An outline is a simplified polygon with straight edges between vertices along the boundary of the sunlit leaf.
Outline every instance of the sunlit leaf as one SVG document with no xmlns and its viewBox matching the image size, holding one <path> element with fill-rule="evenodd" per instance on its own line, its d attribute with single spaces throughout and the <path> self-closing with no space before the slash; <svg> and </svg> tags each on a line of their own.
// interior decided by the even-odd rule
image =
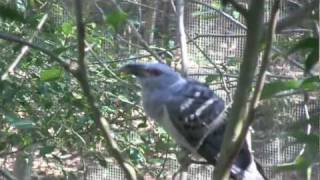
<svg viewBox="0 0 320 180">
<path fill-rule="evenodd" d="M 64 71 L 60 68 L 56 68 L 57 67 L 53 68 L 47 69 L 41 71 L 40 74 L 40 79 L 43 81 L 51 81 L 59 79 L 61 76 L 62 78 L 63 72 Z"/>
<path fill-rule="evenodd" d="M 127 20 L 128 16 L 125 12 L 118 11 L 115 11 L 111 12 L 111 13 L 107 15 L 107 21 L 106 19 L 107 24 L 111 25 L 113 28 L 117 30 L 121 24 L 122 24 Z"/>
<path fill-rule="evenodd" d="M 69 22 L 66 22 L 62 24 L 62 33 L 67 36 L 71 36 L 73 34 L 74 28 L 73 24 Z"/>
<path fill-rule="evenodd" d="M 308 78 L 302 81 L 301 88 L 307 91 L 310 91 L 319 90 L 320 86 L 320 76 L 314 76 L 309 78 Z"/>
</svg>

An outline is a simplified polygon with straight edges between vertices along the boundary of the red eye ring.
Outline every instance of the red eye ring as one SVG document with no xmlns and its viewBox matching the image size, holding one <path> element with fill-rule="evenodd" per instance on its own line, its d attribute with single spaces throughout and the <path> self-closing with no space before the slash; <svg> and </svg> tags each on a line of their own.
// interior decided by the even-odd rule
<svg viewBox="0 0 320 180">
<path fill-rule="evenodd" d="M 159 70 L 157 69 L 149 69 L 145 71 L 147 72 L 149 76 L 158 76 L 162 74 L 163 73 Z"/>
</svg>

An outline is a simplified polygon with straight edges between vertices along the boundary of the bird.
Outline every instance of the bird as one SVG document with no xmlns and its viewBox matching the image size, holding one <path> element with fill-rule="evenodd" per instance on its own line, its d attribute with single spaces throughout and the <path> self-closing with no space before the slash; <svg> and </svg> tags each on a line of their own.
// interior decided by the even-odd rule
<svg viewBox="0 0 320 180">
<path fill-rule="evenodd" d="M 175 141 L 179 145 L 193 154 L 202 156 L 209 164 L 215 166 L 217 162 L 217 157 L 220 151 L 227 122 L 227 108 L 224 101 L 219 97 L 205 84 L 195 80 L 185 78 L 179 73 L 175 71 L 166 64 L 158 63 L 129 63 L 121 67 L 118 71 L 128 74 L 134 75 L 141 87 L 141 96 L 143 108 L 147 116 L 154 120 L 167 131 L 167 132 Z M 247 142 L 244 142 L 231 168 L 230 173 L 231 178 L 238 180 L 267 180 L 260 164 L 255 161 L 253 156 L 248 147 Z"/>
</svg>

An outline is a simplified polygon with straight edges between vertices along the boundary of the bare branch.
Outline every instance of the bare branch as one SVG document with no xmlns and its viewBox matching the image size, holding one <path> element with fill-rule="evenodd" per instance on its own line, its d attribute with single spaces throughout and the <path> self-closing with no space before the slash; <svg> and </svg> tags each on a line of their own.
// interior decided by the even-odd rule
<svg viewBox="0 0 320 180">
<path fill-rule="evenodd" d="M 184 0 L 177 0 L 176 2 L 177 13 L 176 13 L 178 25 L 178 33 L 179 41 L 181 52 L 181 59 L 182 57 L 181 63 L 182 67 L 182 71 L 184 75 L 187 75 L 188 63 L 189 62 L 188 58 L 187 43 L 185 30 L 184 25 L 184 8 L 185 4 Z"/>
<path fill-rule="evenodd" d="M 274 5 L 272 9 L 270 21 L 266 39 L 266 48 L 265 48 L 260 69 L 253 96 L 251 103 L 251 106 L 249 112 L 249 117 L 252 112 L 254 115 L 254 112 L 258 104 L 261 94 L 264 85 L 266 74 L 267 68 L 269 64 L 270 56 L 272 48 L 272 42 L 274 38 L 275 32 L 276 23 L 279 16 L 279 12 L 280 2 L 281 1 L 277 0 Z M 252 116 L 252 119 L 249 118 L 249 123 L 251 124 L 254 118 Z"/>
</svg>

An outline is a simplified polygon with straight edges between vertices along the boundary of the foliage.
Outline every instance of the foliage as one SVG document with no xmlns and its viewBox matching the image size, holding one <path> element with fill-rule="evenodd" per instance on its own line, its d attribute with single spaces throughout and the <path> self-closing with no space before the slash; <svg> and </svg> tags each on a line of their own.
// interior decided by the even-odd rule
<svg viewBox="0 0 320 180">
<path fill-rule="evenodd" d="M 92 157 L 102 165 L 107 165 L 109 155 L 104 147 L 106 143 L 91 116 L 87 102 L 76 80 L 60 66 L 42 53 L 31 48 L 7 79 L 0 81 L 0 155 L 4 156 L 14 153 L 12 149 L 25 150 L 31 146 L 36 146 L 39 156 L 55 162 L 64 174 L 63 159 L 55 155 L 57 151 L 63 154 L 68 153 L 76 153 L 83 158 Z M 150 171 L 150 166 L 163 163 L 163 157 L 177 152 L 177 147 L 162 128 L 157 127 L 152 121 L 147 120 L 139 103 L 140 96 L 138 87 L 134 85 L 133 77 L 117 73 L 117 69 L 124 63 L 135 61 L 135 57 L 144 54 L 124 24 L 128 20 L 135 23 L 138 28 L 143 25 L 137 18 L 128 13 L 111 10 L 103 14 L 105 20 L 101 24 L 91 21 L 86 22 L 86 36 L 87 52 L 86 59 L 91 87 L 103 116 L 108 120 L 114 133 L 113 137 L 118 143 L 122 152 L 128 156 L 132 163 L 144 171 Z M 72 14 L 67 15 L 63 13 L 64 8 L 71 13 L 67 6 L 56 1 L 48 2 L 40 0 L 20 5 L 17 0 L 10 3 L 0 3 L 0 32 L 9 32 L 22 38 L 28 40 L 36 29 L 37 24 L 43 15 L 49 13 L 56 13 L 47 20 L 33 42 L 63 58 L 68 63 L 73 61 L 78 57 L 76 29 Z M 292 80 L 271 81 L 266 84 L 262 92 L 262 99 L 266 100 L 292 92 L 319 92 L 320 86 L 320 76 L 312 73 L 313 68 L 319 63 L 319 39 L 312 36 L 303 36 L 298 40 L 294 38 L 287 41 L 290 50 L 285 53 L 277 53 L 274 57 L 297 55 L 303 64 L 305 76 Z M 289 164 L 279 165 L 279 170 L 291 170 L 308 171 L 313 165 L 319 161 L 319 157 L 309 156 L 316 154 L 319 133 L 305 133 L 304 128 L 310 124 L 315 127 L 320 126 L 316 116 L 294 125 L 292 129 L 283 136 L 295 138 L 295 143 L 306 145 L 305 151 Z M 0 40 L 0 76 L 4 73 L 21 52 L 22 46 L 14 43 Z M 239 59 L 227 56 L 225 64 L 220 64 L 225 73 L 238 74 Z M 209 20 L 217 17 L 211 10 L 201 9 L 191 15 Z M 219 4 L 212 4 L 217 9 L 223 9 L 232 15 L 234 19 L 240 19 L 240 14 L 229 6 L 223 7 Z M 205 79 L 206 83 L 218 82 L 222 80 L 221 75 L 208 75 Z M 203 65 L 209 65 L 208 59 L 195 59 Z M 172 62 L 174 55 L 170 52 L 166 52 L 168 56 L 168 62 Z M 162 47 L 151 46 L 155 50 L 164 51 Z M 63 23 L 53 17 L 63 17 Z M 174 42 L 170 38 L 163 41 Z M 159 37 L 169 35 L 158 34 Z M 147 55 L 144 60 L 151 59 Z"/>
<path fill-rule="evenodd" d="M 297 42 L 293 42 L 289 45 L 291 47 L 287 54 L 288 55 L 295 53 L 296 54 L 300 53 L 300 57 L 302 60 L 304 67 L 304 72 L 305 76 L 297 80 L 274 81 L 266 84 L 262 92 L 261 97 L 263 99 L 269 99 L 277 96 L 278 95 L 294 92 L 303 92 L 306 94 L 314 92 L 318 93 L 320 88 L 320 78 L 319 74 L 313 74 L 312 71 L 313 67 L 319 62 L 319 39 L 317 38 L 307 36 L 302 38 Z M 318 107 L 317 106 L 313 113 L 306 105 L 306 108 L 304 114 L 311 114 L 311 117 L 306 116 L 301 118 L 304 120 L 293 123 L 293 124 L 289 130 L 282 135 L 284 137 L 290 137 L 294 139 L 294 142 L 286 146 L 290 146 L 298 144 L 304 144 L 300 154 L 291 162 L 277 165 L 276 170 L 281 172 L 284 171 L 297 171 L 304 175 L 307 179 L 311 179 L 312 169 L 319 161 L 320 157 L 318 156 L 320 135 L 319 134 L 309 130 L 304 130 L 310 128 L 317 129 L 319 126 L 319 116 L 320 116 Z M 306 98 L 304 104 L 308 104 Z"/>
<path fill-rule="evenodd" d="M 84 158 L 88 155 L 94 153 L 93 157 L 103 164 L 99 155 L 108 156 L 105 149 L 104 140 L 90 115 L 86 101 L 75 79 L 47 57 L 38 51 L 31 50 L 23 58 L 9 79 L 0 82 L 0 105 L 0 126 L 1 130 L 0 147 L 0 154 L 10 154 L 13 148 L 23 150 L 32 145 L 36 145 L 40 156 L 57 163 L 60 167 L 63 160 L 56 156 L 52 156 L 53 152 L 67 153 L 77 153 Z M 166 152 L 169 147 L 171 152 L 175 151 L 175 145 L 167 138 L 163 138 L 164 132 L 150 124 L 146 119 L 139 104 L 138 88 L 134 85 L 133 78 L 118 74 L 117 70 L 122 64 L 114 60 L 126 55 L 114 50 L 120 47 L 114 37 L 116 32 L 121 33 L 122 25 L 129 15 L 115 11 L 107 15 L 106 26 L 96 24 L 91 22 L 86 25 L 86 40 L 91 49 L 87 53 L 87 60 L 89 69 L 91 85 L 103 116 L 111 123 L 115 139 L 119 144 L 122 151 L 128 154 L 133 163 L 143 169 L 155 160 L 162 161 L 158 153 Z M 61 23 L 50 17 L 34 42 L 62 57 L 68 61 L 77 58 L 77 52 L 74 50 L 77 44 L 75 23 L 68 16 L 66 21 Z M 29 38 L 36 25 L 22 20 L 34 18 L 38 21 L 53 5 L 57 8 L 65 8 L 62 4 L 56 3 L 54 4 L 38 1 L 46 7 L 41 9 L 36 5 L 24 9 L 26 11 L 33 9 L 37 10 L 29 13 L 22 12 L 3 4 L 0 7 L 0 17 L 6 20 L 0 21 L 1 31 L 10 32 L 26 39 Z M 20 52 L 21 46 L 10 42 L 0 41 L 1 53 L 0 71 L 2 75 Z M 64 16 L 62 13 L 54 16 Z"/>
</svg>

